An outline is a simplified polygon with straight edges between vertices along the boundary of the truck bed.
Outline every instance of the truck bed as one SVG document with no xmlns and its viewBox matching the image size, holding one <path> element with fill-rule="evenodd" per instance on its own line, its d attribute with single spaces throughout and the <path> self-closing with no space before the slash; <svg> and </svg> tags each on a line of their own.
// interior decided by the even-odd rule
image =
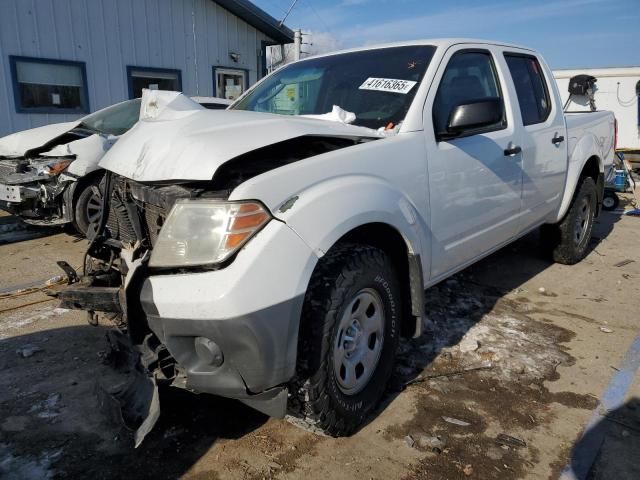
<svg viewBox="0 0 640 480">
<path fill-rule="evenodd" d="M 614 148 L 613 142 L 615 137 L 615 118 L 612 112 L 608 111 L 596 111 L 594 112 L 569 112 L 565 113 L 568 137 L 568 145 L 569 159 L 571 162 L 577 142 L 586 135 L 593 134 L 596 142 L 608 142 L 612 145 L 605 145 L 605 151 Z M 608 168 L 612 165 L 613 155 L 607 155 L 603 160 L 609 163 L 605 163 L 605 175 Z"/>
</svg>

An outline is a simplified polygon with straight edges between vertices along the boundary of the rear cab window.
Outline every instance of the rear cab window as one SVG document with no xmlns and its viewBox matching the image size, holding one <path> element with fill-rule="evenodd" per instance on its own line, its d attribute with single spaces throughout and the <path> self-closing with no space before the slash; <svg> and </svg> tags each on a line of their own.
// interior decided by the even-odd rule
<svg viewBox="0 0 640 480">
<path fill-rule="evenodd" d="M 504 52 L 504 57 L 514 84 L 522 117 L 523 125 L 526 126 L 541 123 L 547 120 L 551 111 L 551 101 L 545 78 L 541 67 L 536 57 L 524 54 Z"/>
</svg>

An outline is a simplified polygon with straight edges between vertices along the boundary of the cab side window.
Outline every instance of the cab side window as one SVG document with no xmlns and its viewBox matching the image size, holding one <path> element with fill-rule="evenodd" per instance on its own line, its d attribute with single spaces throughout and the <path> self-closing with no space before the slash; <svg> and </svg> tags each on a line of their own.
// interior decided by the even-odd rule
<svg viewBox="0 0 640 480">
<path fill-rule="evenodd" d="M 543 122 L 548 118 L 551 108 L 551 103 L 543 74 L 540 65 L 535 57 L 515 54 L 505 54 L 504 56 L 514 83 L 517 95 L 523 122 L 525 126 Z"/>
<path fill-rule="evenodd" d="M 481 100 L 498 98 L 502 100 L 499 83 L 490 53 L 483 51 L 462 51 L 453 55 L 448 64 L 442 78 L 434 101 L 433 112 L 433 122 L 436 135 L 446 132 L 448 120 L 453 108 L 459 105 Z M 483 128 L 483 132 L 500 129 L 505 126 L 504 119 L 493 125 Z"/>
</svg>

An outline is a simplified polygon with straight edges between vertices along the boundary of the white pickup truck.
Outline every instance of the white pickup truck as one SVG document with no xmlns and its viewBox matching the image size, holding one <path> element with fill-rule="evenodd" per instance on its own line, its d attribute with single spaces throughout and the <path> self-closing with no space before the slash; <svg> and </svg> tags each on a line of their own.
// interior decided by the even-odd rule
<svg viewBox="0 0 640 480">
<path fill-rule="evenodd" d="M 85 278 L 60 293 L 63 306 L 110 313 L 127 329 L 130 341 L 141 349 L 149 380 L 237 399 L 271 415 L 284 415 L 288 406 L 332 436 L 353 433 L 381 398 L 390 377 L 399 337 L 421 335 L 425 289 L 540 226 L 544 245 L 556 261 L 571 265 L 586 256 L 594 217 L 599 213 L 603 192 L 603 172 L 614 156 L 614 117 L 608 112 L 565 115 L 552 73 L 539 54 L 527 48 L 485 41 L 448 39 L 366 47 L 290 63 L 262 80 L 224 112 L 191 108 L 189 98 L 148 92 L 142 106 L 155 112 L 121 137 L 99 164 L 109 173 L 102 185 L 104 214 L 88 252 Z M 156 407 L 140 412 L 140 418 L 157 416 Z"/>
</svg>

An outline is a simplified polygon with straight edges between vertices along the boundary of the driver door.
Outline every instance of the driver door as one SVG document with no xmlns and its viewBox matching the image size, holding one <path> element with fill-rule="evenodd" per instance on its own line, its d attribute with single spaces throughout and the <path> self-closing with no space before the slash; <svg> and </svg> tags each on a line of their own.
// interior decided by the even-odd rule
<svg viewBox="0 0 640 480">
<path fill-rule="evenodd" d="M 505 97 L 506 88 L 497 63 L 498 54 L 489 48 L 465 48 L 453 49 L 446 54 L 436 78 L 437 89 L 432 88 L 427 98 L 425 114 L 425 134 L 427 138 L 427 156 L 431 214 L 432 254 L 431 280 L 435 281 L 471 263 L 480 256 L 510 240 L 517 234 L 521 207 L 522 175 L 522 158 L 518 150 L 519 140 L 512 113 L 506 106 L 512 104 Z M 479 100 L 499 98 L 505 107 L 502 119 L 495 124 L 460 132 L 454 139 L 440 134 L 446 132 L 450 115 L 455 106 Z"/>
</svg>

